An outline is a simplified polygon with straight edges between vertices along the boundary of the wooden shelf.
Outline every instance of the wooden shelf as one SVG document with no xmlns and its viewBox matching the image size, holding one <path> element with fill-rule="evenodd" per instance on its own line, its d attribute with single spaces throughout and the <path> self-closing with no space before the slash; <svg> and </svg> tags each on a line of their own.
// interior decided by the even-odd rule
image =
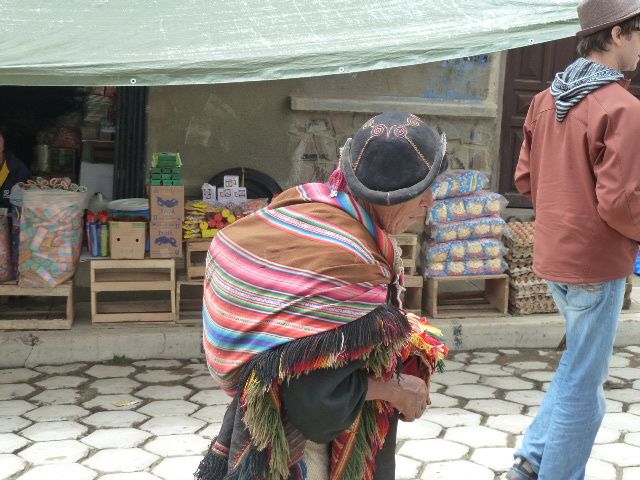
<svg viewBox="0 0 640 480">
<path fill-rule="evenodd" d="M 57 287 L 49 288 L 20 287 L 15 281 L 10 282 L 0 283 L 0 297 L 6 297 L 10 296 L 17 297 L 25 296 L 32 297 L 66 297 L 66 317 L 56 318 L 58 314 L 50 309 L 35 311 L 28 311 L 17 316 L 12 311 L 3 312 L 8 318 L 1 318 L 5 315 L 0 315 L 0 329 L 13 330 L 52 330 L 71 329 L 74 319 L 74 301 L 73 282 L 69 281 Z M 18 316 L 23 318 L 15 318 Z"/>
</svg>

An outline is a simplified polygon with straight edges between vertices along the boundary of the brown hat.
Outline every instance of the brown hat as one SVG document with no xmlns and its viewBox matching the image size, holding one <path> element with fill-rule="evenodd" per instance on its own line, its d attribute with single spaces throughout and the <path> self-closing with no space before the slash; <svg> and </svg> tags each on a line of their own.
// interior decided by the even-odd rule
<svg viewBox="0 0 640 480">
<path fill-rule="evenodd" d="M 622 23 L 627 20 L 635 16 L 640 14 L 640 0 L 581 0 L 577 8 L 580 22 L 582 30 L 577 33 L 578 37 L 583 37 Z"/>
</svg>

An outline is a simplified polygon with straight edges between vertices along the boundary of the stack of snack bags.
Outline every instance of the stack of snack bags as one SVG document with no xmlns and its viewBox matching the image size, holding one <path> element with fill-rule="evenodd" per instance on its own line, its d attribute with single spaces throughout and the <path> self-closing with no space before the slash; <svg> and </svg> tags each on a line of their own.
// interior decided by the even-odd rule
<svg viewBox="0 0 640 480">
<path fill-rule="evenodd" d="M 501 211 L 506 205 L 506 199 L 501 195 L 483 190 L 488 184 L 487 177 L 481 172 L 470 170 L 452 170 L 444 173 L 437 178 L 432 188 L 434 204 L 429 213 L 430 237 L 423 246 L 424 277 L 486 275 L 499 274 L 505 271 L 506 265 L 503 259 L 505 248 L 501 238 L 507 231 L 506 223 L 500 216 Z"/>
<path fill-rule="evenodd" d="M 262 208 L 266 207 L 268 203 L 268 199 L 252 199 L 247 201 L 241 206 L 226 207 L 221 204 L 212 204 L 201 200 L 188 202 L 185 206 L 185 219 L 182 226 L 184 239 L 211 238 L 215 237 L 219 230 Z"/>
<path fill-rule="evenodd" d="M 533 260 L 533 251 L 535 222 L 510 221 L 508 225 L 511 233 L 510 237 L 504 239 L 509 249 L 505 258 L 509 268 L 510 281 L 509 298 L 509 311 L 515 315 L 522 315 L 538 313 L 552 313 L 558 311 L 546 282 L 535 275 L 532 268 Z"/>
</svg>

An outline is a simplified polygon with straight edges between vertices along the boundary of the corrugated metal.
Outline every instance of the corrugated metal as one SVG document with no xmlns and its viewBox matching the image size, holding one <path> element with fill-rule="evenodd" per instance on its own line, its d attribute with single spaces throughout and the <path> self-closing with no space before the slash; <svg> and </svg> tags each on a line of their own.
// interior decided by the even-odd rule
<svg viewBox="0 0 640 480">
<path fill-rule="evenodd" d="M 118 89 L 117 106 L 117 123 L 116 144 L 114 162 L 114 180 L 113 191 L 114 199 L 146 197 L 146 180 L 148 176 L 146 169 L 146 146 L 147 128 L 146 109 L 148 97 L 148 87 L 122 87 Z"/>
</svg>

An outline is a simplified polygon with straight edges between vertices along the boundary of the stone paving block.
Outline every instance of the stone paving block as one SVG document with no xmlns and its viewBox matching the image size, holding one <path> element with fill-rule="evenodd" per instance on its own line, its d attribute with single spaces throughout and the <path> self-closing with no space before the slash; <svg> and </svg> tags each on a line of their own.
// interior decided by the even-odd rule
<svg viewBox="0 0 640 480">
<path fill-rule="evenodd" d="M 147 472 L 133 472 L 129 473 L 120 473 L 108 474 L 100 477 L 100 480 L 161 480 L 160 478 Z"/>
<path fill-rule="evenodd" d="M 436 438 L 440 435 L 442 428 L 440 425 L 426 421 L 421 418 L 411 422 L 405 422 L 399 421 L 397 435 L 398 440 L 408 440 L 431 439 Z"/>
<path fill-rule="evenodd" d="M 136 395 L 142 398 L 154 399 L 155 400 L 181 400 L 185 399 L 192 394 L 192 390 L 180 385 L 172 386 L 152 385 L 154 386 L 148 386 L 136 392 Z"/>
<path fill-rule="evenodd" d="M 475 384 L 473 385 L 454 385 L 445 389 L 445 394 L 450 396 L 459 397 L 465 399 L 483 399 L 494 398 L 496 392 L 496 388 Z"/>
<path fill-rule="evenodd" d="M 637 433 L 629 433 L 625 435 L 624 439 L 624 443 L 640 447 L 640 433 L 635 432 Z"/>
<path fill-rule="evenodd" d="M 134 362 L 133 365 L 137 367 L 141 367 L 153 369 L 173 369 L 178 368 L 182 366 L 182 362 L 177 360 L 169 359 L 153 359 L 151 360 L 143 360 Z"/>
<path fill-rule="evenodd" d="M 436 462 L 448 460 L 456 460 L 461 458 L 467 454 L 470 448 L 464 445 L 441 439 L 430 439 L 426 440 L 410 440 L 405 442 L 400 449 L 398 454 L 423 462 Z"/>
<path fill-rule="evenodd" d="M 49 464 L 35 467 L 19 477 L 17 480 L 45 480 L 49 479 L 54 480 L 93 480 L 98 474 L 98 473 L 80 464 Z"/>
<path fill-rule="evenodd" d="M 627 468 L 623 470 L 623 475 L 622 480 L 640 480 L 640 467 L 633 467 L 631 468 Z"/>
<path fill-rule="evenodd" d="M 139 426 L 140 429 L 150 432 L 154 435 L 162 435 L 185 434 L 194 433 L 200 429 L 206 424 L 204 421 L 194 418 L 186 416 L 173 416 L 169 417 L 154 417 Z"/>
<path fill-rule="evenodd" d="M 45 365 L 34 367 L 34 370 L 45 374 L 52 375 L 63 375 L 77 372 L 82 369 L 86 367 L 87 364 L 78 362 L 74 363 L 62 365 Z"/>
<path fill-rule="evenodd" d="M 423 420 L 437 424 L 447 428 L 462 426 L 470 426 L 479 425 L 481 421 L 481 415 L 459 408 L 431 408 L 426 411 L 422 418 Z"/>
<path fill-rule="evenodd" d="M 96 409 L 116 411 L 137 409 L 142 404 L 142 400 L 140 398 L 126 394 L 116 394 L 112 395 L 100 395 L 87 402 L 83 403 L 83 407 L 90 409 L 98 408 Z"/>
<path fill-rule="evenodd" d="M 58 376 L 54 376 L 34 383 L 41 387 L 49 390 L 67 388 L 75 388 L 79 386 L 88 381 L 88 379 L 83 377 L 66 375 L 62 375 Z"/>
<path fill-rule="evenodd" d="M 605 427 L 601 427 L 596 435 L 595 444 L 599 444 L 614 443 L 618 441 L 622 435 L 619 431 L 611 429 Z"/>
<path fill-rule="evenodd" d="M 498 352 L 504 355 L 511 356 L 516 356 L 520 354 L 520 352 L 519 350 L 511 349 L 499 349 Z"/>
<path fill-rule="evenodd" d="M 11 384 L 27 382 L 32 379 L 41 375 L 41 374 L 33 370 L 25 368 L 17 368 L 13 369 L 0 369 L 0 384 Z"/>
<path fill-rule="evenodd" d="M 456 361 L 467 364 L 466 363 L 471 359 L 471 354 L 467 352 L 461 352 L 463 353 L 458 353 L 453 355 L 451 358 Z"/>
<path fill-rule="evenodd" d="M 27 445 L 29 442 L 24 438 L 13 433 L 6 433 L 4 434 L 0 434 L 0 454 L 9 454 L 13 453 Z"/>
<path fill-rule="evenodd" d="M 460 400 L 453 398 L 449 396 L 438 393 L 430 393 L 430 397 L 431 401 L 434 406 L 446 408 L 447 407 L 455 407 L 459 406 Z"/>
<path fill-rule="evenodd" d="M 210 375 L 207 365 L 203 363 L 194 363 L 183 366 L 181 370 L 189 372 L 189 376 L 195 376 Z"/>
<path fill-rule="evenodd" d="M 14 475 L 22 471 L 26 467 L 27 463 L 21 458 L 15 455 L 11 454 L 0 454 L 0 478 L 2 480 L 11 478 Z"/>
<path fill-rule="evenodd" d="M 81 439 L 82 442 L 97 449 L 133 448 L 138 446 L 151 437 L 150 433 L 145 431 L 133 428 L 111 428 L 109 429 L 100 429 L 93 432 L 89 435 Z"/>
<path fill-rule="evenodd" d="M 624 348 L 627 351 L 636 354 L 640 354 L 640 346 L 628 346 Z"/>
<path fill-rule="evenodd" d="M 635 403 L 637 404 L 630 405 L 628 411 L 630 413 L 640 416 L 640 403 Z"/>
<path fill-rule="evenodd" d="M 222 423 L 224 415 L 226 411 L 227 407 L 219 405 L 221 406 L 211 406 L 205 407 L 200 410 L 191 416 L 203 420 L 209 423 Z"/>
<path fill-rule="evenodd" d="M 605 384 L 605 388 L 607 388 L 607 390 L 613 389 L 617 389 L 628 388 L 630 381 L 615 377 L 609 376 L 606 381 Z"/>
<path fill-rule="evenodd" d="M 130 366 L 123 366 L 101 365 L 95 365 L 85 371 L 85 374 L 89 375 L 96 378 L 102 379 L 106 378 L 127 377 L 135 372 L 135 368 Z"/>
<path fill-rule="evenodd" d="M 207 440 L 211 443 L 211 440 L 217 436 L 219 432 L 222 425 L 221 423 L 213 423 L 207 425 L 207 427 L 199 431 L 198 435 Z M 405 422 L 400 422 L 403 423 Z"/>
<path fill-rule="evenodd" d="M 103 379 L 92 382 L 88 387 L 96 389 L 98 394 L 121 394 L 130 393 L 141 385 L 139 382 L 128 378 L 114 378 L 112 379 Z"/>
<path fill-rule="evenodd" d="M 616 480 L 617 476 L 616 468 L 609 463 L 598 460 L 594 458 L 590 458 L 587 463 L 586 468 L 586 478 L 596 480 Z"/>
<path fill-rule="evenodd" d="M 185 472 L 194 472 L 202 460 L 203 456 L 189 456 L 185 457 L 175 457 L 162 460 L 158 465 L 153 468 L 152 473 L 164 480 L 185 480 Z"/>
<path fill-rule="evenodd" d="M 470 460 L 478 464 L 483 465 L 498 473 L 507 471 L 512 465 L 514 460 L 513 457 L 514 450 L 511 448 L 479 448 L 474 451 Z"/>
<path fill-rule="evenodd" d="M 475 480 L 493 480 L 495 476 L 494 472 L 486 467 L 479 465 L 475 463 L 463 460 L 458 461 L 435 463 L 428 464 L 425 469 L 421 478 L 424 480 L 458 480 L 462 479 Z"/>
<path fill-rule="evenodd" d="M 82 422 L 88 425 L 103 428 L 131 427 L 146 420 L 148 417 L 137 412 L 129 411 L 109 411 L 107 412 L 99 412 L 82 419 Z"/>
<path fill-rule="evenodd" d="M 609 375 L 615 377 L 620 378 L 626 380 L 636 380 L 640 379 L 640 368 L 610 368 Z"/>
<path fill-rule="evenodd" d="M 640 390 L 640 380 L 638 380 L 633 383 L 633 388 L 637 390 Z"/>
<path fill-rule="evenodd" d="M 454 371 L 461 370 L 467 365 L 464 363 L 453 360 L 446 359 L 445 362 L 445 367 L 446 371 Z"/>
<path fill-rule="evenodd" d="M 474 352 L 473 357 L 470 361 L 471 363 L 480 364 L 484 364 L 493 363 L 497 359 L 499 355 L 494 352 Z"/>
<path fill-rule="evenodd" d="M 636 402 L 640 400 L 640 392 L 632 388 L 625 389 L 621 389 L 605 390 L 605 395 L 607 399 L 615 400 L 626 403 L 632 403 Z"/>
<path fill-rule="evenodd" d="M 545 393 L 540 391 L 534 390 L 522 390 L 518 391 L 512 391 L 508 392 L 505 396 L 505 400 L 508 401 L 528 406 L 539 406 L 544 398 Z"/>
<path fill-rule="evenodd" d="M 184 379 L 184 375 L 179 374 L 166 370 L 151 370 L 135 375 L 135 379 L 143 383 L 167 383 L 176 382 L 180 381 Z"/>
<path fill-rule="evenodd" d="M 534 407 L 526 407 L 524 413 L 529 416 L 534 417 L 536 416 L 538 412 L 540 407 L 536 406 L 532 406 Z"/>
<path fill-rule="evenodd" d="M 479 375 L 474 374 L 460 371 L 455 371 L 453 372 L 445 372 L 437 376 L 437 380 L 439 384 L 449 386 L 465 384 L 472 384 L 476 383 L 479 379 Z"/>
<path fill-rule="evenodd" d="M 29 385 L 25 383 L 20 383 L 18 384 L 0 384 L 0 400 L 6 400 L 21 399 L 28 396 L 36 390 Z"/>
<path fill-rule="evenodd" d="M 552 380 L 555 374 L 555 371 L 547 370 L 549 371 L 530 371 L 523 374 L 522 373 L 522 377 L 532 380 L 542 382 L 548 382 Z"/>
<path fill-rule="evenodd" d="M 535 361 L 521 361 L 517 362 L 508 363 L 507 365 L 518 370 L 524 370 L 528 371 L 535 370 L 545 370 L 551 367 L 547 362 Z"/>
<path fill-rule="evenodd" d="M 0 416 L 0 433 L 10 433 L 18 431 L 30 425 L 31 423 L 30 421 L 21 417 L 17 416 Z"/>
<path fill-rule="evenodd" d="M 629 413 L 613 413 L 609 414 L 606 414 L 602 426 L 623 432 L 640 432 L 640 416 Z"/>
<path fill-rule="evenodd" d="M 630 366 L 630 359 L 628 358 L 617 355 L 613 355 L 610 361 L 610 368 L 625 368 Z"/>
<path fill-rule="evenodd" d="M 606 413 L 619 413 L 623 412 L 624 407 L 623 403 L 618 401 L 607 399 L 606 402 Z"/>
<path fill-rule="evenodd" d="M 421 466 L 421 463 L 416 461 L 400 455 L 396 455 L 395 459 L 396 463 L 395 478 L 397 480 L 411 480 L 417 477 L 419 470 Z"/>
<path fill-rule="evenodd" d="M 56 421 L 75 420 L 84 417 L 90 414 L 90 412 L 76 405 L 52 405 L 40 407 L 25 414 L 26 417 L 35 422 L 49 422 Z"/>
<path fill-rule="evenodd" d="M 516 415 L 502 415 L 492 416 L 488 418 L 487 423 L 488 427 L 500 430 L 514 434 L 520 434 L 525 432 L 532 422 L 532 418 L 528 416 L 518 414 Z"/>
<path fill-rule="evenodd" d="M 76 403 L 81 396 L 79 390 L 63 388 L 62 389 L 46 390 L 37 395 L 32 397 L 30 400 L 40 405 L 70 405 Z"/>
<path fill-rule="evenodd" d="M 456 427 L 448 429 L 443 439 L 467 445 L 473 448 L 490 447 L 508 447 L 508 436 L 505 432 L 482 426 L 470 426 L 468 427 Z"/>
<path fill-rule="evenodd" d="M 599 460 L 614 464 L 619 467 L 631 467 L 640 466 L 640 447 L 638 447 L 621 443 L 609 443 L 611 444 L 597 445 L 594 446 L 591 456 Z"/>
<path fill-rule="evenodd" d="M 35 443 L 20 452 L 19 456 L 23 458 L 33 465 L 42 465 L 56 463 L 74 463 L 87 456 L 89 452 L 89 448 L 85 445 L 75 440 L 62 440 L 60 441 L 51 441 Z"/>
<path fill-rule="evenodd" d="M 470 400 L 464 408 L 470 410 L 486 415 L 520 414 L 524 408 L 521 405 L 503 400 L 495 399 L 491 399 L 487 400 Z"/>
<path fill-rule="evenodd" d="M 442 391 L 445 387 L 437 382 L 431 381 L 429 385 L 429 391 L 432 392 L 436 393 Z"/>
<path fill-rule="evenodd" d="M 23 400 L 7 400 L 3 401 L 0 401 L 0 417 L 9 416 L 19 416 L 24 414 L 27 412 L 36 408 L 33 404 Z"/>
<path fill-rule="evenodd" d="M 513 375 L 513 370 L 494 364 L 482 364 L 480 365 L 472 365 L 465 367 L 465 371 L 475 374 L 484 376 L 503 377 L 509 377 Z"/>
<path fill-rule="evenodd" d="M 188 399 L 189 401 L 208 406 L 213 405 L 226 405 L 230 403 L 231 398 L 225 393 L 222 390 L 215 389 L 211 390 L 204 390 L 197 393 Z"/>
<path fill-rule="evenodd" d="M 139 412 L 153 417 L 164 416 L 189 415 L 194 412 L 199 408 L 199 405 L 183 400 L 164 400 L 162 401 L 154 401 L 138 409 Z"/>
<path fill-rule="evenodd" d="M 104 449 L 99 451 L 90 458 L 82 463 L 92 469 L 105 473 L 134 472 L 147 469 L 158 460 L 158 456 L 139 448 L 118 448 L 114 449 Z"/>
<path fill-rule="evenodd" d="M 89 428 L 76 422 L 72 421 L 52 421 L 50 422 L 40 422 L 35 424 L 20 432 L 21 435 L 31 440 L 36 442 L 60 440 L 69 440 L 76 439 L 84 434 Z"/>
<path fill-rule="evenodd" d="M 218 386 L 210 375 L 203 375 L 192 378 L 186 383 L 197 390 L 202 390 L 215 388 Z"/>
<path fill-rule="evenodd" d="M 147 443 L 144 448 L 148 451 L 163 457 L 188 456 L 205 454 L 210 442 L 200 436 L 193 434 L 186 434 L 184 435 L 174 435 L 160 436 Z"/>
<path fill-rule="evenodd" d="M 531 389 L 535 386 L 532 382 L 526 381 L 516 377 L 496 377 L 486 376 L 481 379 L 480 383 L 486 385 L 500 389 L 505 390 L 527 390 Z"/>
</svg>

